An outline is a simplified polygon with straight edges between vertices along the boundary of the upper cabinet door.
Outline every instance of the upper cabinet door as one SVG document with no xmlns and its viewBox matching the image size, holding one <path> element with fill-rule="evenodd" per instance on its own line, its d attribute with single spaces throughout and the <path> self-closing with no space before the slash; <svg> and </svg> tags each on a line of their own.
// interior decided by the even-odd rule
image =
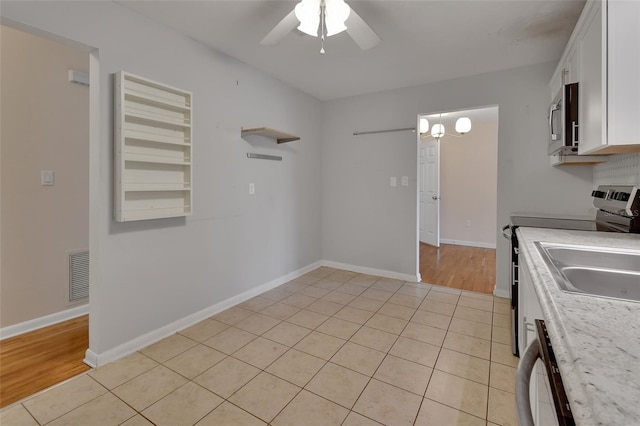
<svg viewBox="0 0 640 426">
<path fill-rule="evenodd" d="M 579 54 L 578 62 L 579 66 L 578 74 L 580 86 L 580 119 L 581 139 L 579 147 L 579 154 L 612 154 L 632 152 L 640 152 L 640 64 L 640 2 L 631 0 L 596 0 L 587 3 L 583 13 L 587 14 L 577 39 Z"/>
<path fill-rule="evenodd" d="M 595 6 L 590 10 L 578 41 L 578 49 L 579 55 L 578 60 L 579 68 L 578 72 L 579 84 L 579 97 L 580 101 L 579 110 L 580 135 L 579 154 L 595 151 L 606 143 L 606 104 L 602 101 L 607 98 L 605 92 L 606 87 L 603 83 L 606 78 L 606 65 L 603 60 L 603 5 L 597 1 Z"/>
<path fill-rule="evenodd" d="M 573 46 L 573 48 L 568 51 L 567 57 L 565 63 L 565 79 L 564 84 L 570 84 L 579 82 L 578 69 L 579 71 L 579 50 L 577 46 Z"/>
<path fill-rule="evenodd" d="M 640 144 L 640 12 L 640 0 L 613 1 L 609 0 L 607 13 L 609 25 L 607 42 L 608 74 L 608 141 L 621 147 L 630 147 Z"/>
</svg>

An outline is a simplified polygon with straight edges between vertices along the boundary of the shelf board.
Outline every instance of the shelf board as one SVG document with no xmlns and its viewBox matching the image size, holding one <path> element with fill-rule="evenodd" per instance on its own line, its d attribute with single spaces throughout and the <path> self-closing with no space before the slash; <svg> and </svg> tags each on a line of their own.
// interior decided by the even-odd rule
<svg viewBox="0 0 640 426">
<path fill-rule="evenodd" d="M 192 161 L 186 161 L 180 158 L 173 158 L 168 156 L 152 155 L 147 155 L 131 153 L 124 152 L 123 157 L 124 161 L 141 162 L 147 163 L 166 164 L 172 164 L 186 166 L 190 166 Z"/>
<path fill-rule="evenodd" d="M 300 137 L 295 135 L 278 130 L 266 127 L 257 127 L 259 128 L 242 129 L 241 134 L 242 136 L 249 135 L 256 135 L 265 136 L 276 140 L 278 144 L 300 140 Z"/>
<path fill-rule="evenodd" d="M 125 183 L 124 186 L 124 192 L 149 192 L 172 191 L 191 191 L 191 186 L 187 184 L 175 183 L 133 183 L 129 184 Z"/>
<path fill-rule="evenodd" d="M 183 104 L 172 100 L 149 94 L 137 91 L 133 89 L 125 89 L 124 93 L 126 100 L 132 100 L 140 103 L 144 103 L 155 106 L 161 107 L 180 112 L 190 112 L 191 108 L 190 105 Z"/>
<path fill-rule="evenodd" d="M 137 140 L 172 145 L 187 146 L 191 146 L 190 139 L 187 137 L 183 137 L 171 136 L 166 134 L 143 131 L 138 129 L 124 128 L 124 140 Z"/>
<path fill-rule="evenodd" d="M 176 217 L 189 216 L 191 215 L 191 210 L 189 205 L 182 207 L 162 208 L 131 210 L 123 210 L 123 221 L 131 221 L 151 219 L 156 219 Z"/>
<path fill-rule="evenodd" d="M 186 147 L 191 147 L 191 143 L 177 142 L 172 142 L 164 140 L 158 140 L 152 137 L 154 136 L 146 137 L 125 136 L 125 147 L 128 141 L 136 141 L 141 142 L 161 144 L 177 146 Z"/>
<path fill-rule="evenodd" d="M 190 124 L 186 122 L 180 122 L 176 120 L 166 120 L 155 117 L 151 117 L 128 111 L 124 113 L 126 121 L 127 118 L 132 119 L 131 122 L 139 121 L 140 122 L 158 126 L 171 128 L 176 129 L 187 129 L 192 128 Z"/>
</svg>

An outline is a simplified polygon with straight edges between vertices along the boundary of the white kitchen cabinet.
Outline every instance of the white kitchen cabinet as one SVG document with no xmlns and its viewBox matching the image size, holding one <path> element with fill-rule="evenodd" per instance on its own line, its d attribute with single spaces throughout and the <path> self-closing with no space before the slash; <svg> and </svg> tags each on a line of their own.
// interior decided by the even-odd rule
<svg viewBox="0 0 640 426">
<path fill-rule="evenodd" d="M 584 23 L 578 44 L 579 58 L 579 119 L 578 117 L 580 135 L 579 154 L 584 154 L 592 151 L 606 140 L 606 104 L 602 101 L 606 99 L 606 85 L 604 79 L 606 75 L 606 62 L 603 55 L 607 51 L 603 44 L 603 14 L 604 6 L 600 1 L 592 3 L 594 5 L 587 10 L 587 17 Z"/>
<path fill-rule="evenodd" d="M 191 93 L 152 81 L 126 72 L 121 71 L 115 74 L 115 86 L 114 112 L 115 116 L 114 143 L 114 219 L 119 222 L 185 216 L 192 214 L 192 120 Z"/>
<path fill-rule="evenodd" d="M 519 256 L 520 267 L 519 268 L 519 329 L 523 331 L 520 334 L 520 352 L 523 353 L 530 343 L 537 338 L 535 326 L 535 320 L 540 319 L 544 320 L 541 307 L 534 289 L 528 266 L 523 256 Z"/>
<path fill-rule="evenodd" d="M 579 53 L 578 78 L 580 83 L 579 94 L 579 111 L 580 135 L 579 154 L 610 154 L 640 151 L 640 2 L 624 0 L 590 1 L 585 7 L 586 18 L 581 29 L 581 35 L 578 39 Z"/>
<path fill-rule="evenodd" d="M 565 82 L 567 84 L 575 83 L 579 81 L 578 71 L 579 67 L 579 51 L 576 45 L 572 47 L 568 53 L 566 61 L 566 65 Z"/>
<path fill-rule="evenodd" d="M 579 143 L 578 154 L 584 155 L 640 152 L 640 48 L 640 1 L 628 0 L 587 0 L 586 4 L 550 82 L 552 100 L 563 84 L 579 83 Z"/>
<path fill-rule="evenodd" d="M 528 266 L 523 256 L 520 256 L 519 279 L 519 326 L 522 331 L 520 334 L 520 343 L 521 353 L 533 342 L 538 339 L 535 323 L 536 319 L 545 320 L 542 311 L 537 295 L 533 286 Z M 536 362 L 533 373 L 530 379 L 530 400 L 534 424 L 539 425 L 550 425 L 558 424 L 553 401 L 549 396 L 550 394 L 548 382 L 546 378 L 546 370 L 542 361 L 539 358 Z"/>
</svg>

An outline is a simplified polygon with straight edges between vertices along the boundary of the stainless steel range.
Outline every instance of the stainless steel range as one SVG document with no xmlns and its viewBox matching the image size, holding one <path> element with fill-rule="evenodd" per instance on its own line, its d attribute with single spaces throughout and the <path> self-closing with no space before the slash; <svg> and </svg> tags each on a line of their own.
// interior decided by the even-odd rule
<svg viewBox="0 0 640 426">
<path fill-rule="evenodd" d="M 595 220 L 591 220 L 537 215 L 517 214 L 512 215 L 510 224 L 502 227 L 503 236 L 511 241 L 511 257 L 510 290 L 512 315 L 511 322 L 512 351 L 514 355 L 519 356 L 520 352 L 518 345 L 518 305 L 519 265 L 518 256 L 519 250 L 518 241 L 515 230 L 519 227 L 528 227 L 591 231 L 635 233 L 640 234 L 640 188 L 636 186 L 624 185 L 601 185 L 591 194 L 594 199 L 593 205 L 598 209 Z"/>
</svg>

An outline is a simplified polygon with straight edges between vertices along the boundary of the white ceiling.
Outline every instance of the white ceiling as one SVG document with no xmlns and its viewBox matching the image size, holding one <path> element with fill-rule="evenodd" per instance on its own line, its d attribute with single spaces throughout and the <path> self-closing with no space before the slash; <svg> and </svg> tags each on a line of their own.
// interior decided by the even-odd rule
<svg viewBox="0 0 640 426">
<path fill-rule="evenodd" d="M 407 87 L 498 70 L 558 60 L 583 7 L 585 0 L 453 0 L 439 1 L 417 0 L 346 0 L 382 39 L 380 45 L 362 52 L 347 34 L 343 33 L 327 38 L 325 45 L 326 54 L 320 55 L 320 40 L 294 31 L 275 46 L 263 46 L 258 43 L 295 6 L 296 2 L 275 0 L 147 1 L 118 1 L 124 5 L 206 44 L 215 49 L 265 72 L 321 100 L 326 100 L 402 87 Z"/>
</svg>

